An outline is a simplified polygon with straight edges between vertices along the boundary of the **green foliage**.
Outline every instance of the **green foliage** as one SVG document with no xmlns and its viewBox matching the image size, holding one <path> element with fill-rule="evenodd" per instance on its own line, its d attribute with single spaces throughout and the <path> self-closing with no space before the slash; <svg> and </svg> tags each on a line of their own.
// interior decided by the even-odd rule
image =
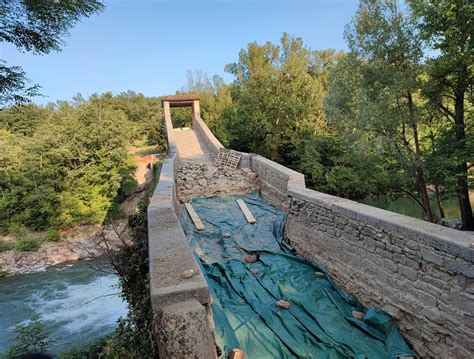
<svg viewBox="0 0 474 359">
<path fill-rule="evenodd" d="M 37 251 L 40 247 L 42 243 L 38 240 L 34 238 L 30 238 L 26 237 L 27 238 L 22 238 L 17 241 L 15 245 L 15 249 L 18 251 L 23 252 L 33 252 Z"/>
<path fill-rule="evenodd" d="M 92 342 L 86 345 L 76 346 L 70 349 L 65 352 L 59 354 L 59 359 L 91 359 L 108 358 L 112 358 L 103 354 L 106 347 L 112 336 L 111 335 L 107 335 Z"/>
<path fill-rule="evenodd" d="M 58 230 L 54 229 L 49 229 L 46 233 L 45 237 L 44 238 L 45 241 L 56 242 L 60 241 L 60 234 Z"/>
<path fill-rule="evenodd" d="M 26 236 L 28 232 L 27 227 L 22 224 L 17 222 L 13 222 L 9 224 L 8 232 L 17 238 L 22 238 Z"/>
<path fill-rule="evenodd" d="M 148 236 L 146 204 L 142 204 L 138 213 L 130 216 L 128 220 L 128 225 L 131 231 L 133 240 L 129 243 L 122 246 L 119 252 L 111 256 L 111 263 L 119 276 L 123 299 L 127 301 L 129 308 L 128 316 L 120 320 L 119 325 L 105 349 L 106 357 L 137 357 L 150 358 L 156 355 L 156 346 L 152 331 L 153 315 L 151 305 L 149 282 L 148 249 Z"/>
<path fill-rule="evenodd" d="M 65 42 L 61 39 L 68 34 L 68 30 L 83 17 L 88 17 L 95 13 L 100 12 L 104 7 L 102 3 L 96 0 L 75 0 L 39 1 L 23 0 L 21 1 L 2 1 L 0 12 L 2 19 L 0 35 L 0 42 L 7 42 L 12 44 L 22 51 L 30 51 L 36 54 L 46 54 L 52 51 L 60 51 Z M 28 102 L 31 97 L 38 95 L 39 85 L 29 86 L 29 81 L 21 67 L 16 66 L 8 67 L 5 62 L 0 59 L 0 108 L 9 103 L 14 103 L 18 104 Z"/>
<path fill-rule="evenodd" d="M 156 140 L 157 149 L 166 150 L 166 143 L 160 128 L 155 125 L 161 112 L 159 99 L 147 99 L 143 95 L 128 92 L 114 97 L 110 94 L 93 95 L 86 101 L 77 95 L 73 103 L 59 102 L 44 108 L 33 105 L 7 108 L 0 112 L 0 230 L 13 233 L 18 224 L 33 230 L 61 229 L 76 224 L 87 224 L 102 223 L 114 204 L 123 201 L 136 187 L 134 176 L 135 166 L 129 161 L 128 146 L 133 142 L 142 139 L 147 134 Z"/>
<path fill-rule="evenodd" d="M 192 118 L 191 109 L 189 108 L 172 108 L 171 110 L 171 114 L 173 126 L 173 128 L 178 128 L 191 127 L 192 125 Z"/>
<path fill-rule="evenodd" d="M 0 240 L 0 253 L 9 250 L 14 249 L 15 246 L 13 242 L 9 241 Z"/>
<path fill-rule="evenodd" d="M 3 278 L 4 278 L 9 275 L 8 271 L 0 270 L 0 279 Z M 1 253 L 1 248 L 0 251 Z"/>
<path fill-rule="evenodd" d="M 10 347 L 7 354 L 7 358 L 13 358 L 28 353 L 34 352 L 43 353 L 48 351 L 55 342 L 50 337 L 50 332 L 46 330 L 44 323 L 42 323 L 39 315 L 34 315 L 27 324 L 19 324 L 13 329 L 17 334 L 16 340 L 14 345 Z"/>
<path fill-rule="evenodd" d="M 474 5 L 470 0 L 440 1 L 428 0 L 424 1 L 409 1 L 413 15 L 418 19 L 417 26 L 425 46 L 431 53 L 426 62 L 425 67 L 426 74 L 421 91 L 427 100 L 427 105 L 439 118 L 443 119 L 443 125 L 437 128 L 446 153 L 433 151 L 432 156 L 437 155 L 436 163 L 449 172 L 449 184 L 454 186 L 460 205 L 463 229 L 474 230 L 474 222 L 473 213 L 469 199 L 469 173 L 474 162 L 473 129 L 474 48 L 472 36 L 474 32 Z M 448 143 L 445 138 L 451 138 Z"/>
</svg>

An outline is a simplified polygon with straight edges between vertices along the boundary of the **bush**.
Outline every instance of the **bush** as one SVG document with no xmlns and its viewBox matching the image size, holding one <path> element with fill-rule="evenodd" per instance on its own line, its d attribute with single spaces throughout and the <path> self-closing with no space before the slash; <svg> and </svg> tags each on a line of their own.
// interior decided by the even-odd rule
<svg viewBox="0 0 474 359">
<path fill-rule="evenodd" d="M 86 345 L 78 345 L 73 347 L 65 352 L 59 354 L 59 359 L 95 359 L 104 357 L 103 353 L 106 346 L 112 335 L 108 335 L 91 342 Z"/>
<path fill-rule="evenodd" d="M 6 241 L 0 240 L 0 252 L 2 252 L 13 249 L 14 248 L 14 244 L 12 242 L 8 242 Z"/>
<path fill-rule="evenodd" d="M 39 241 L 35 239 L 31 238 L 21 238 L 16 244 L 15 248 L 17 251 L 26 252 L 33 252 L 37 251 L 40 247 L 41 245 Z"/>
<path fill-rule="evenodd" d="M 61 240 L 60 236 L 59 231 L 55 229 L 49 229 L 47 232 L 45 237 L 44 238 L 45 241 L 57 242 Z"/>
<path fill-rule="evenodd" d="M 0 270 L 0 279 L 3 278 L 4 278 L 9 274 L 8 271 Z"/>
<path fill-rule="evenodd" d="M 113 266 L 119 277 L 123 298 L 127 301 L 129 310 L 127 317 L 120 320 L 117 328 L 113 335 L 112 339 L 108 341 L 103 353 L 108 358 L 154 358 L 157 354 L 156 346 L 152 332 L 153 314 L 151 306 L 149 283 L 147 215 L 146 204 L 142 203 L 139 207 L 139 212 L 128 217 L 128 226 L 132 235 L 132 241 L 124 242 L 120 250 L 111 256 Z"/>
<path fill-rule="evenodd" d="M 29 353 L 35 352 L 40 353 L 47 352 L 52 346 L 54 342 L 50 337 L 50 332 L 46 330 L 44 323 L 41 323 L 40 316 L 35 314 L 32 317 L 29 323 L 24 325 L 18 324 L 13 330 L 18 334 L 14 345 L 10 347 L 7 354 L 7 358 L 14 358 Z"/>
<path fill-rule="evenodd" d="M 12 235 L 17 238 L 21 238 L 27 235 L 27 228 L 23 224 L 15 222 L 14 222 L 10 224 L 8 228 L 8 232 Z"/>
</svg>

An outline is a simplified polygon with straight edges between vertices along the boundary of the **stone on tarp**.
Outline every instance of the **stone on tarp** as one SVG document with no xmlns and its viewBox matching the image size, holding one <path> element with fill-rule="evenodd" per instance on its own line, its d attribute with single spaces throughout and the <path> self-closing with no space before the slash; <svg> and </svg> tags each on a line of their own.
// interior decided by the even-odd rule
<svg viewBox="0 0 474 359">
<path fill-rule="evenodd" d="M 235 348 L 231 350 L 228 355 L 228 359 L 244 359 L 246 358 L 245 354 L 242 350 Z"/>
<path fill-rule="evenodd" d="M 364 317 L 364 313 L 359 311 L 353 311 L 352 313 L 353 317 L 359 320 L 363 320 Z"/>
<path fill-rule="evenodd" d="M 255 263 L 257 260 L 257 256 L 253 254 L 249 254 L 245 255 L 244 259 L 246 263 Z"/>
<path fill-rule="evenodd" d="M 282 300 L 278 300 L 276 303 L 277 306 L 281 308 L 288 309 L 289 309 L 291 305 L 288 301 Z"/>
</svg>

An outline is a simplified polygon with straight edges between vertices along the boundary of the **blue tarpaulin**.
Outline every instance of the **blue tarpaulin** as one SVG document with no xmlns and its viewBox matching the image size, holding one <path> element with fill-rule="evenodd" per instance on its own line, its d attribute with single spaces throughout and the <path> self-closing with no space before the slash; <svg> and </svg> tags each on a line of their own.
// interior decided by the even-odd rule
<svg viewBox="0 0 474 359">
<path fill-rule="evenodd" d="M 206 227 L 205 231 L 197 231 L 183 206 L 180 210 L 180 221 L 207 278 L 213 299 L 212 309 L 215 326 L 216 342 L 224 355 L 234 348 L 241 348 L 249 359 L 280 358 L 394 358 L 414 355 L 397 329 L 392 318 L 381 310 L 374 308 L 366 309 L 334 283 L 322 267 L 296 254 L 284 240 L 284 227 L 286 216 L 282 211 L 268 202 L 258 193 L 245 196 L 214 197 L 193 199 L 192 205 Z M 254 224 L 248 224 L 238 204 L 236 199 L 242 199 L 258 221 Z M 278 299 L 291 303 L 288 309 L 276 306 Z M 364 312 L 364 318 L 360 320 L 353 317 L 352 311 Z M 245 260 L 248 255 L 256 256 L 257 260 L 253 264 Z"/>
</svg>

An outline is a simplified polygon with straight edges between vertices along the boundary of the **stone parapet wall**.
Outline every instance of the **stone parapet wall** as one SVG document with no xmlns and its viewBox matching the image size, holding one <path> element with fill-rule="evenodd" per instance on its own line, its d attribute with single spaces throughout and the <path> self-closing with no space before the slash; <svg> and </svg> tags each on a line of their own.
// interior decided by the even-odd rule
<svg viewBox="0 0 474 359">
<path fill-rule="evenodd" d="M 179 203 L 176 194 L 176 184 L 175 180 L 179 157 L 178 151 L 174 140 L 168 102 L 164 102 L 165 121 L 168 138 L 168 155 L 162 165 L 159 180 L 148 207 L 149 262 L 150 270 L 150 289 L 154 320 L 155 336 L 161 358 L 173 358 L 196 357 L 215 358 L 216 354 L 209 315 L 210 309 L 210 296 L 208 284 L 195 258 L 178 218 Z M 195 273 L 189 278 L 182 273 L 191 270 Z"/>
<path fill-rule="evenodd" d="M 263 187 L 262 192 L 274 202 L 284 208 L 287 209 L 290 203 L 288 193 L 288 189 L 305 189 L 305 184 L 304 175 L 279 164 L 264 157 L 255 154 L 252 158 L 252 170 L 257 174 L 259 179 L 261 179 Z"/>
<path fill-rule="evenodd" d="M 474 235 L 362 204 L 305 188 L 303 175 L 260 156 L 253 156 L 252 161 L 253 169 L 268 188 L 286 200 L 289 210 L 286 231 L 287 238 L 299 254 L 316 261 L 325 267 L 338 284 L 354 296 L 366 306 L 378 306 L 394 317 L 404 336 L 421 356 L 437 358 L 470 358 L 474 352 L 474 249 L 470 247 L 474 241 Z"/>
<path fill-rule="evenodd" d="M 214 157 L 216 157 L 220 150 L 220 149 L 224 147 L 220 142 L 210 130 L 203 120 L 200 118 L 199 111 L 193 112 L 192 125 L 193 129 L 196 133 L 199 138 L 203 141 L 209 150 L 210 154 Z"/>
<path fill-rule="evenodd" d="M 474 280 L 473 251 L 468 245 L 474 238 L 467 234 L 422 221 L 339 198 L 308 190 L 302 191 L 289 191 L 291 202 L 287 225 L 287 237 L 298 253 L 323 265 L 340 285 L 367 306 L 378 306 L 396 318 L 401 332 L 421 356 L 439 358 L 468 358 L 474 351 Z"/>
</svg>

